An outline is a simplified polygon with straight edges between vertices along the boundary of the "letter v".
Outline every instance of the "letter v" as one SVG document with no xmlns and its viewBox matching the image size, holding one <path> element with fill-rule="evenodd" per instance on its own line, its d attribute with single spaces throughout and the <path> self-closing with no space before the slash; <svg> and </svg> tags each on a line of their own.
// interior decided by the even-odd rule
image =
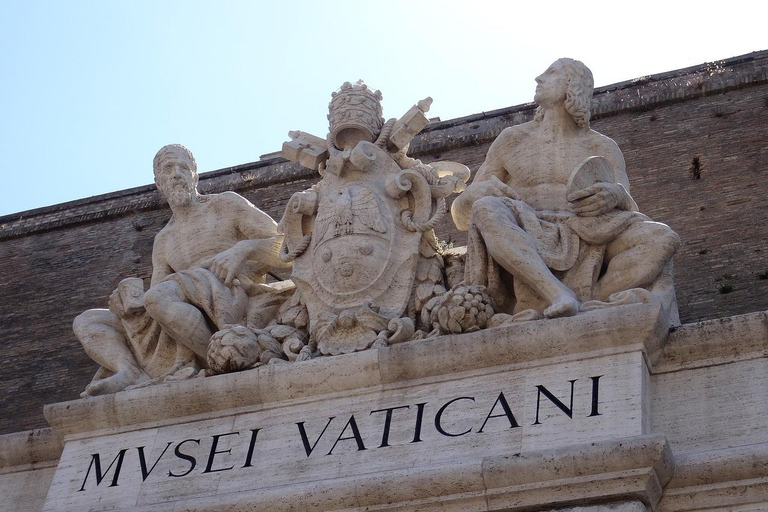
<svg viewBox="0 0 768 512">
<path fill-rule="evenodd" d="M 159 461 L 170 446 L 173 442 L 168 442 L 168 443 L 163 451 L 149 470 L 147 470 L 146 460 L 144 453 L 144 446 L 138 447 L 137 449 L 139 456 L 141 470 L 143 481 L 147 479 L 149 475 L 154 469 Z"/>
<path fill-rule="evenodd" d="M 297 425 L 299 429 L 303 444 L 307 456 L 308 458 L 316 446 L 320 439 L 327 429 L 331 422 L 335 417 L 330 417 L 325 427 L 318 437 L 316 441 L 310 446 L 306 431 L 304 427 L 304 422 L 298 422 Z"/>
</svg>

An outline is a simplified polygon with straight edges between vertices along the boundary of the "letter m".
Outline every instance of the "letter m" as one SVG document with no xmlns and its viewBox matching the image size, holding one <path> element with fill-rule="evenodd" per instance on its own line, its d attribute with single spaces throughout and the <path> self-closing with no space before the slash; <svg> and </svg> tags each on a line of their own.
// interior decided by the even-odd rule
<svg viewBox="0 0 768 512">
<path fill-rule="evenodd" d="M 94 468 L 96 481 L 96 485 L 98 486 L 116 462 L 115 472 L 109 487 L 118 486 L 118 481 L 125 454 L 128 449 L 122 449 L 112 461 L 103 474 L 101 470 L 101 463 L 99 454 L 93 454 L 84 480 L 82 485 L 78 492 L 84 490 L 91 468 Z"/>
</svg>

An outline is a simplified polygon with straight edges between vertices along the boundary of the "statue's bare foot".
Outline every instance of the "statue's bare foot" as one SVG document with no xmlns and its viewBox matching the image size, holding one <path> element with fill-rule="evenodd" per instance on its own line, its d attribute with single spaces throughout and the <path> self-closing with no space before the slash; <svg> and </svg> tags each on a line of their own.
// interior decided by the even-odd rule
<svg viewBox="0 0 768 512">
<path fill-rule="evenodd" d="M 81 397 L 95 396 L 99 395 L 115 393 L 124 390 L 130 386 L 141 383 L 151 379 L 148 375 L 138 367 L 124 369 L 110 376 L 90 383 L 81 394 Z"/>
<path fill-rule="evenodd" d="M 549 307 L 544 310 L 544 316 L 548 318 L 564 317 L 576 315 L 579 310 L 579 302 L 575 297 L 564 295 L 555 300 Z"/>
</svg>

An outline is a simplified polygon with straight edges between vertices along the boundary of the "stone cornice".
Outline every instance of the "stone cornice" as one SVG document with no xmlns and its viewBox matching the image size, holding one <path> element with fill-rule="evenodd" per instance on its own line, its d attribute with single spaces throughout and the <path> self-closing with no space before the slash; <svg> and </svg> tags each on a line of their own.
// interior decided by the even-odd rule
<svg viewBox="0 0 768 512">
<path fill-rule="evenodd" d="M 703 509 L 724 509 L 734 506 L 744 506 L 749 503 L 764 503 L 768 501 L 768 443 L 760 444 L 676 456 L 676 466 L 674 478 L 669 484 L 664 494 L 660 510 L 664 512 L 680 512 Z"/>
<path fill-rule="evenodd" d="M 57 464 L 63 448 L 62 443 L 52 428 L 45 428 L 8 434 L 0 436 L 0 474 L 52 466 Z"/>
<path fill-rule="evenodd" d="M 683 325 L 674 329 L 653 368 L 653 374 L 659 374 L 692 369 L 759 358 L 768 357 L 768 312 L 752 313 L 691 324 Z"/>
</svg>

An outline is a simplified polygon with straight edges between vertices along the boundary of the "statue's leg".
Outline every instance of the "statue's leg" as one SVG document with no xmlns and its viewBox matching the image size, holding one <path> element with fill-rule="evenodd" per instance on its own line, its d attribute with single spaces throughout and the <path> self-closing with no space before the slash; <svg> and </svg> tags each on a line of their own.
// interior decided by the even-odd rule
<svg viewBox="0 0 768 512">
<path fill-rule="evenodd" d="M 92 396 L 117 392 L 150 378 L 139 366 L 128 346 L 128 342 L 118 317 L 110 311 L 105 309 L 94 309 L 86 311 L 75 318 L 72 329 L 89 357 L 113 374 L 101 379 L 96 379 L 87 386 L 81 396 Z"/>
<path fill-rule="evenodd" d="M 550 304 L 544 311 L 544 315 L 548 317 L 570 316 L 578 313 L 579 303 L 574 293 L 557 279 L 546 265 L 538 253 L 533 239 L 520 227 L 514 215 L 499 198 L 487 196 L 473 203 L 471 223 L 479 229 L 490 256 L 512 275 L 529 286 L 546 301 Z"/>
<path fill-rule="evenodd" d="M 650 285 L 660 274 L 667 262 L 671 260 L 680 245 L 680 240 L 677 234 L 664 224 L 648 221 L 633 223 L 615 239 L 607 245 L 605 259 L 608 263 L 605 274 L 596 282 L 595 295 L 596 300 L 607 301 L 611 294 L 621 291 Z"/>
<path fill-rule="evenodd" d="M 191 350 L 204 361 L 207 357 L 207 349 L 210 338 L 213 334 L 202 312 L 195 306 L 187 303 L 185 294 L 180 285 L 172 280 L 166 280 L 152 287 L 144 295 L 144 305 L 147 311 L 175 341 L 184 345 Z"/>
</svg>

